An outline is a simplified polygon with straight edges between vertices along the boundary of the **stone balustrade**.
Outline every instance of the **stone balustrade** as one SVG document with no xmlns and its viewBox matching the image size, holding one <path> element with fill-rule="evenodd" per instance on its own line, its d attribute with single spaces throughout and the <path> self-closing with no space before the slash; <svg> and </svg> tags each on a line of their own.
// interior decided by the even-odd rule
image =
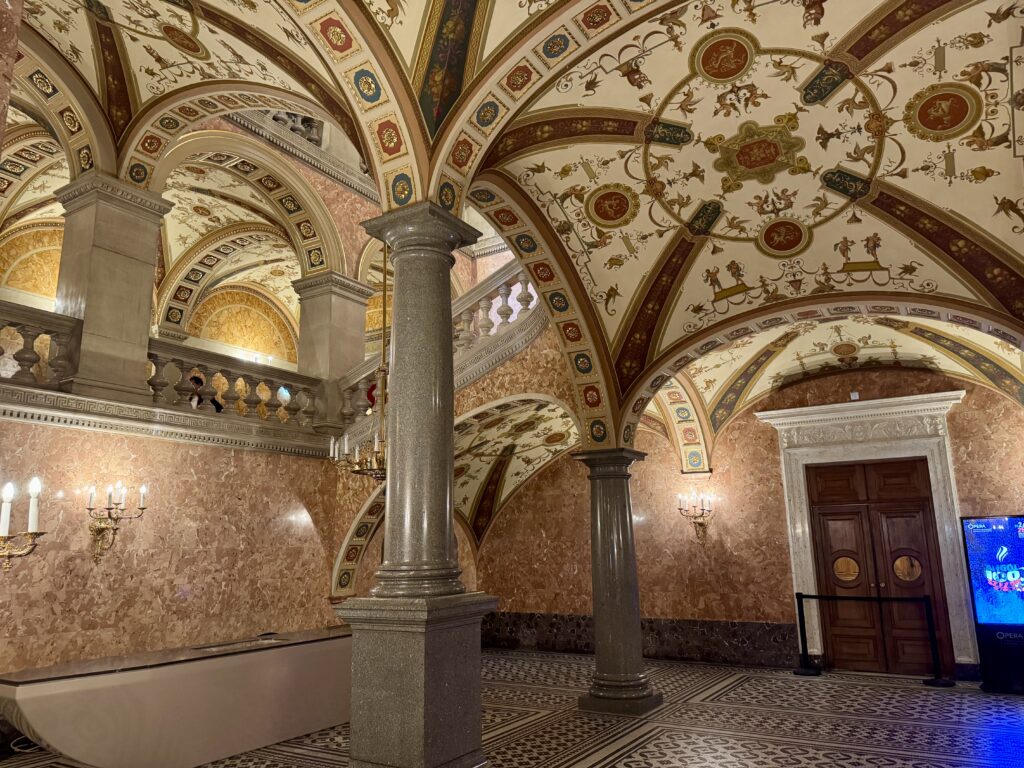
<svg viewBox="0 0 1024 768">
<path fill-rule="evenodd" d="M 249 419 L 264 421 L 277 420 L 287 425 L 310 430 L 317 417 L 317 408 L 322 383 L 319 379 L 166 340 L 151 339 L 148 356 L 152 366 L 152 374 L 148 382 L 155 406 L 197 411 L 226 418 Z M 223 406 L 222 412 L 216 409 L 214 399 Z M 201 384 L 193 384 L 192 377 L 197 377 Z"/>
<path fill-rule="evenodd" d="M 75 345 L 81 323 L 77 319 L 36 308 L 0 300 L 0 382 L 32 387 L 59 390 L 67 377 L 74 372 Z"/>
<path fill-rule="evenodd" d="M 453 302 L 453 342 L 455 354 L 456 387 L 464 386 L 501 363 L 532 340 L 546 324 L 546 314 L 533 311 L 537 305 L 537 294 L 527 274 L 518 262 L 512 261 L 493 273 Z M 368 420 L 380 407 L 378 399 L 374 396 L 379 361 L 376 356 L 366 361 L 337 383 L 344 397 L 341 418 L 356 441 L 368 436 L 372 419 Z"/>
<path fill-rule="evenodd" d="M 512 261 L 453 302 L 453 338 L 456 355 L 469 351 L 492 336 L 503 333 L 526 316 L 536 303 L 536 293 L 526 272 L 517 261 Z"/>
</svg>

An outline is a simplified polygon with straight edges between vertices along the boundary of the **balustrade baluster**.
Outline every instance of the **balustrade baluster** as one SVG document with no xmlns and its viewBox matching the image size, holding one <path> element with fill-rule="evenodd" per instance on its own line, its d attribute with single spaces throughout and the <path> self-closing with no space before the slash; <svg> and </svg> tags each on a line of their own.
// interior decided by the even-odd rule
<svg viewBox="0 0 1024 768">
<path fill-rule="evenodd" d="M 498 288 L 498 293 L 501 300 L 501 306 L 496 310 L 501 320 L 500 325 L 504 326 L 510 323 L 510 319 L 514 311 L 509 301 L 511 293 L 512 287 L 510 283 L 503 283 Z"/>
<path fill-rule="evenodd" d="M 317 400 L 315 392 L 309 388 L 303 388 L 302 392 L 305 399 L 305 404 L 301 412 L 302 418 L 302 425 L 309 426 L 313 424 L 316 416 L 317 406 Z"/>
<path fill-rule="evenodd" d="M 226 380 L 228 385 L 222 398 L 224 407 L 226 413 L 232 416 L 240 416 L 237 403 L 241 397 L 236 387 L 238 376 L 230 370 L 222 370 L 221 374 Z"/>
<path fill-rule="evenodd" d="M 467 309 L 462 312 L 462 331 L 460 335 L 460 349 L 467 350 L 472 348 L 476 342 L 477 336 L 473 328 L 476 311 L 475 309 Z"/>
<path fill-rule="evenodd" d="M 364 378 L 356 384 L 355 422 L 358 423 L 367 417 L 367 411 L 369 406 L 367 394 L 370 384 L 369 380 Z"/>
<path fill-rule="evenodd" d="M 153 403 L 158 406 L 164 402 L 164 397 L 163 390 L 171 384 L 164 375 L 164 369 L 168 361 L 155 354 L 149 353 L 148 358 L 154 366 L 154 372 L 147 382 L 153 393 Z M 50 366 L 53 367 L 52 361 Z"/>
<path fill-rule="evenodd" d="M 292 385 L 285 385 L 289 395 L 289 400 L 284 409 L 287 416 L 287 423 L 292 426 L 299 426 L 297 415 L 303 409 L 298 400 L 299 391 Z"/>
<path fill-rule="evenodd" d="M 478 323 L 480 338 L 485 338 L 491 335 L 494 325 L 493 321 L 490 316 L 492 305 L 492 298 L 486 297 L 479 301 L 480 317 Z"/>
<path fill-rule="evenodd" d="M 198 371 L 203 383 L 200 387 L 199 391 L 200 401 L 197 406 L 197 410 L 205 411 L 208 410 L 213 411 L 212 399 L 216 397 L 217 393 L 212 384 L 213 374 L 207 366 L 203 364 L 198 364 L 194 366 Z"/>
<path fill-rule="evenodd" d="M 192 393 L 192 386 L 189 381 L 191 369 L 181 358 L 175 358 L 170 361 L 180 372 L 180 377 L 173 387 L 176 395 L 173 405 L 182 408 L 186 408 L 190 407 L 190 397 Z"/>
<path fill-rule="evenodd" d="M 11 378 L 12 382 L 34 386 L 38 383 L 32 369 L 41 359 L 40 355 L 35 351 L 34 346 L 36 340 L 43 330 L 24 325 L 19 325 L 14 328 L 22 337 L 23 346 L 20 350 L 14 353 L 13 358 L 19 365 L 19 369 Z"/>
<path fill-rule="evenodd" d="M 355 417 L 355 411 L 352 400 L 355 390 L 351 387 L 347 387 L 342 392 L 342 409 L 341 407 L 342 422 L 346 425 L 352 424 Z"/>
<path fill-rule="evenodd" d="M 246 385 L 247 393 L 243 401 L 246 406 L 245 416 L 250 418 L 254 417 L 259 418 L 258 406 L 263 402 L 257 391 L 258 384 L 254 376 L 244 374 L 241 378 Z"/>
<path fill-rule="evenodd" d="M 269 379 L 264 382 L 270 391 L 270 395 L 266 403 L 268 415 L 268 419 L 279 419 L 278 412 L 282 405 L 278 395 L 279 385 L 274 381 Z"/>
<path fill-rule="evenodd" d="M 68 334 L 60 332 L 50 332 L 51 351 L 48 363 L 53 375 L 52 387 L 59 390 L 65 378 L 70 373 L 71 363 L 69 356 L 69 350 L 71 339 Z"/>
<path fill-rule="evenodd" d="M 526 270 L 519 272 L 519 281 L 520 291 L 516 299 L 521 306 L 520 317 L 530 310 L 533 304 L 533 295 L 531 291 L 531 284 Z"/>
</svg>

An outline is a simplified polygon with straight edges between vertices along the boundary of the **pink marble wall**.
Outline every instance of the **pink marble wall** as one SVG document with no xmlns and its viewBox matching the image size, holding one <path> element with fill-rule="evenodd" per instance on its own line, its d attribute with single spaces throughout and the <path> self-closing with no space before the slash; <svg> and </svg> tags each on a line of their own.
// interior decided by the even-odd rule
<svg viewBox="0 0 1024 768">
<path fill-rule="evenodd" d="M 527 393 L 544 393 L 559 399 L 571 409 L 576 407 L 573 386 L 568 374 L 568 361 L 563 355 L 554 327 L 550 323 L 529 346 L 507 362 L 456 393 L 455 410 L 457 417 L 497 400 Z"/>
<path fill-rule="evenodd" d="M 290 631 L 336 624 L 328 602 L 331 568 L 346 531 L 373 483 L 337 473 L 323 462 L 268 453 L 189 445 L 159 439 L 1 422 L 0 477 L 22 486 L 36 473 L 44 483 L 41 525 L 48 532 L 33 555 L 15 562 L 9 573 L 1 573 L 0 608 L 0 672 L 73 660 L 208 643 L 271 631 Z M 56 504 L 52 494 L 96 482 L 103 485 L 119 478 L 134 486 L 147 482 L 151 490 L 144 519 L 125 524 L 114 547 L 98 565 L 92 561 L 83 503 Z M 17 503 L 14 528 L 23 531 L 27 506 Z"/>
<path fill-rule="evenodd" d="M 1024 407 L 989 389 L 930 372 L 881 369 L 848 373 L 795 384 L 753 405 L 728 424 L 714 446 L 712 478 L 701 481 L 681 477 L 676 455 L 664 438 L 644 430 L 637 434 L 637 448 L 648 453 L 646 460 L 633 466 L 632 494 L 642 613 L 645 617 L 694 619 L 793 622 L 792 589 L 777 432 L 753 416 L 758 411 L 849 401 L 850 390 L 858 391 L 862 400 L 962 389 L 968 391 L 963 403 L 950 413 L 949 426 L 962 514 L 1015 514 L 1024 508 L 1024 440 Z M 565 455 L 531 478 L 500 512 L 481 547 L 477 568 L 480 588 L 501 598 L 502 611 L 581 614 L 590 613 L 589 494 L 585 468 Z M 719 509 L 705 548 L 696 547 L 691 526 L 677 515 L 676 494 L 692 489 L 716 495 Z"/>
</svg>

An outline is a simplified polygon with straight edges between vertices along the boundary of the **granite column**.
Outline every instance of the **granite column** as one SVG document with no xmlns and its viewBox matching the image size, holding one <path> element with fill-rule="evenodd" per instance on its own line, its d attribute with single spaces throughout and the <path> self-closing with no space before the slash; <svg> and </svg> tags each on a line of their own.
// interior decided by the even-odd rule
<svg viewBox="0 0 1024 768">
<path fill-rule="evenodd" d="M 644 458 L 645 454 L 629 449 L 609 449 L 578 453 L 573 456 L 588 467 L 591 484 L 591 548 L 596 669 L 589 693 L 578 700 L 583 710 L 638 715 L 662 704 L 662 696 L 652 688 L 644 668 L 637 568 L 632 523 L 629 467 L 633 462 Z"/>
<path fill-rule="evenodd" d="M 433 203 L 425 202 L 399 209 L 363 224 L 369 234 L 389 243 L 394 271 L 392 341 L 387 410 L 388 466 L 383 560 L 370 598 L 354 598 L 343 604 L 340 613 L 353 629 L 353 668 L 351 740 L 351 768 L 476 768 L 487 764 L 481 748 L 480 667 L 480 623 L 483 615 L 496 607 L 496 600 L 479 592 L 467 594 L 461 582 L 454 531 L 453 478 L 454 387 L 450 271 L 454 263 L 452 250 L 475 242 L 480 233 Z"/>
</svg>

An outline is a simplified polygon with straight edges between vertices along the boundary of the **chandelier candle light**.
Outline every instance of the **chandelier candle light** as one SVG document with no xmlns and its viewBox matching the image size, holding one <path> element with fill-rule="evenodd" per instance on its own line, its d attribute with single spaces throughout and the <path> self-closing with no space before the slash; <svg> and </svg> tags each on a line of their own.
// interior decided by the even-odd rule
<svg viewBox="0 0 1024 768">
<path fill-rule="evenodd" d="M 713 518 L 713 497 L 708 497 L 691 495 L 689 499 L 684 501 L 684 496 L 680 493 L 678 497 L 678 511 L 680 515 L 692 523 L 698 544 L 703 547 L 706 543 L 708 529 Z"/>
<path fill-rule="evenodd" d="M 86 509 L 91 519 L 89 530 L 93 546 L 93 559 L 97 564 L 102 557 L 115 543 L 120 523 L 124 520 L 134 520 L 142 517 L 146 509 L 147 486 L 143 485 L 139 488 L 137 509 L 133 511 L 127 511 L 128 488 L 119 481 L 113 486 L 108 486 L 106 492 L 106 504 L 102 507 L 96 507 L 96 486 L 90 487 Z"/>
<path fill-rule="evenodd" d="M 353 474 L 371 477 L 381 483 L 386 477 L 387 451 L 386 429 L 387 383 L 389 370 L 386 360 L 388 321 L 387 302 L 388 280 L 388 245 L 384 243 L 382 271 L 383 281 L 382 324 L 380 362 L 376 374 L 375 398 L 378 405 L 372 441 L 372 449 L 360 450 L 360 445 L 354 445 L 354 451 L 350 453 L 349 434 L 345 433 L 341 442 L 333 436 L 330 441 L 330 459 L 335 465 L 348 470 Z M 372 415 L 373 409 L 367 408 L 367 415 Z"/>
<path fill-rule="evenodd" d="M 46 533 L 39 530 L 39 496 L 41 492 L 41 483 L 38 477 L 33 477 L 28 484 L 29 502 L 27 526 L 25 532 L 10 534 L 11 525 L 12 505 L 15 494 L 14 484 L 7 482 L 0 491 L 0 556 L 3 560 L 2 570 L 7 571 L 12 567 L 11 559 L 29 555 L 36 549 L 38 539 Z"/>
</svg>

